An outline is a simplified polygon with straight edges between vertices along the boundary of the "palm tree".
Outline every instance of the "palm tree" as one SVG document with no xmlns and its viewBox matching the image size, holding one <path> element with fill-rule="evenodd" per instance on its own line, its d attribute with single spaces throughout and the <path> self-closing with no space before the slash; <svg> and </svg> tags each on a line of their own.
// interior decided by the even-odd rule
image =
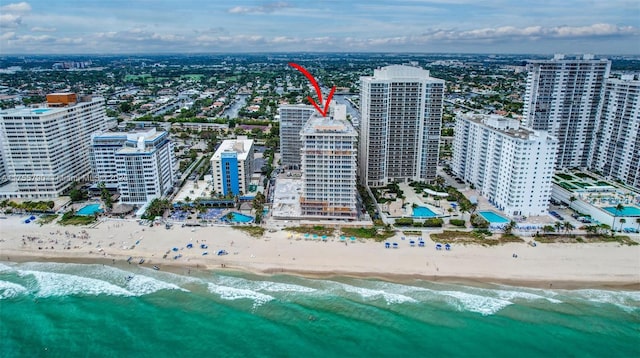
<svg viewBox="0 0 640 358">
<path fill-rule="evenodd" d="M 561 222 L 557 221 L 554 223 L 555 231 L 559 233 L 563 226 L 563 224 Z"/>
<path fill-rule="evenodd" d="M 516 222 L 512 220 L 507 224 L 506 224 L 503 230 L 505 235 L 510 235 L 512 234 L 512 230 L 516 227 Z"/>
<path fill-rule="evenodd" d="M 624 211 L 624 206 L 620 203 L 618 203 L 615 207 L 615 213 L 613 219 L 612 225 L 611 226 L 612 230 L 612 234 L 613 236 L 613 231 L 615 231 L 615 221 L 618 216 Z"/>
<path fill-rule="evenodd" d="M 542 227 L 543 233 L 547 234 L 551 232 L 554 232 L 554 227 L 550 225 L 546 225 Z"/>
<path fill-rule="evenodd" d="M 563 225 L 565 232 L 569 235 L 574 228 L 575 228 L 570 222 L 566 221 L 562 223 L 564 224 Z"/>
<path fill-rule="evenodd" d="M 622 218 L 619 220 L 620 224 L 620 231 L 623 230 L 623 227 L 626 222 L 626 219 L 624 218 Z"/>
</svg>

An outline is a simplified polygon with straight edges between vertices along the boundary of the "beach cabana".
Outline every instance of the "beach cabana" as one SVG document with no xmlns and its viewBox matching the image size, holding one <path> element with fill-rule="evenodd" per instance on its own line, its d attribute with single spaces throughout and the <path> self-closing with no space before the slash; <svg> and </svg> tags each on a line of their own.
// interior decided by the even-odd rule
<svg viewBox="0 0 640 358">
<path fill-rule="evenodd" d="M 441 250 L 442 248 L 442 244 L 438 243 L 437 243 L 435 247 L 437 251 L 438 250 Z"/>
<path fill-rule="evenodd" d="M 393 248 L 396 249 L 398 248 L 398 243 L 393 242 L 395 243 L 393 243 Z"/>
<path fill-rule="evenodd" d="M 390 243 L 386 242 L 385 244 L 385 248 L 388 248 L 386 249 L 390 248 L 391 244 L 390 246 Z"/>
<path fill-rule="evenodd" d="M 325 235 L 322 236 L 322 241 L 327 241 L 327 236 Z"/>
<path fill-rule="evenodd" d="M 345 236 L 340 236 L 340 241 L 343 242 L 347 239 L 346 238 Z"/>
<path fill-rule="evenodd" d="M 350 236 L 350 240 L 353 244 L 354 242 L 355 244 L 356 238 L 352 236 L 351 238 Z"/>
<path fill-rule="evenodd" d="M 446 250 L 450 250 L 451 248 L 451 246 L 448 242 L 446 245 L 445 243 L 445 248 Z"/>
<path fill-rule="evenodd" d="M 419 241 L 418 246 L 421 247 L 425 247 L 425 242 L 423 241 Z"/>
<path fill-rule="evenodd" d="M 410 240 L 409 242 L 410 246 L 413 246 L 411 247 L 415 246 L 415 241 L 414 240 Z"/>
</svg>

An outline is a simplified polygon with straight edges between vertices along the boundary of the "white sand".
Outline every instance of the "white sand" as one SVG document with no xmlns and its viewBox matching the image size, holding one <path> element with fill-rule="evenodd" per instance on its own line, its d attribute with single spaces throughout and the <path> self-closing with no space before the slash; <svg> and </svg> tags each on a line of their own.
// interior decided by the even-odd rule
<svg viewBox="0 0 640 358">
<path fill-rule="evenodd" d="M 267 232 L 263 238 L 253 238 L 243 232 L 227 227 L 175 227 L 169 230 L 161 226 L 148 227 L 125 221 L 106 221 L 93 228 L 71 226 L 24 224 L 19 216 L 0 220 L 0 260 L 41 260 L 91 262 L 124 261 L 131 256 L 135 265 L 141 257 L 146 259 L 144 265 L 157 265 L 162 269 L 194 267 L 216 269 L 222 266 L 264 273 L 282 272 L 307 275 L 356 275 L 391 279 L 422 278 L 430 280 L 498 282 L 543 287 L 611 287 L 640 288 L 640 246 L 622 246 L 616 243 L 578 244 L 539 244 L 535 248 L 521 242 L 492 247 L 454 245 L 451 251 L 436 251 L 433 242 L 425 237 L 426 247 L 410 247 L 408 241 L 396 237 L 388 240 L 399 244 L 399 249 L 385 249 L 384 244 L 371 241 L 346 244 L 333 237 L 328 242 L 297 240 L 288 231 Z M 201 242 L 208 245 L 208 256 L 202 256 Z M 229 255 L 217 256 L 215 252 L 221 249 L 228 251 Z M 186 245 L 191 242 L 195 248 L 187 250 Z M 88 238 L 81 238 L 83 230 L 88 234 Z M 170 251 L 174 247 L 180 248 L 178 252 Z M 182 257 L 174 259 L 180 253 Z"/>
</svg>

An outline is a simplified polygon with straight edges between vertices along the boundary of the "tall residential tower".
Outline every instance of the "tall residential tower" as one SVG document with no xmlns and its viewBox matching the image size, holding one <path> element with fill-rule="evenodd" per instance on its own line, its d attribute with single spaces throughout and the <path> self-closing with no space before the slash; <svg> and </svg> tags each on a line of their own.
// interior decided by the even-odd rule
<svg viewBox="0 0 640 358">
<path fill-rule="evenodd" d="M 47 95 L 47 107 L 35 108 L 19 108 L 0 111 L 0 139 L 5 168 L 8 178 L 12 181 L 0 188 L 0 197 L 49 198 L 59 196 L 70 187 L 71 183 L 86 180 L 90 172 L 89 152 L 92 133 L 107 129 L 107 122 L 103 98 L 78 97 L 73 93 L 57 93 Z"/>
<path fill-rule="evenodd" d="M 568 59 L 561 55 L 557 55 L 551 60 L 543 60 L 529 61 L 527 66 L 528 72 L 527 85 L 524 101 L 524 126 L 534 130 L 545 130 L 558 139 L 558 150 L 555 168 L 587 167 L 590 147 L 594 132 L 598 111 L 598 106 L 602 97 L 605 81 L 608 77 L 611 63 L 605 59 L 594 59 L 592 55 L 585 55 L 581 58 Z"/>
<path fill-rule="evenodd" d="M 358 166 L 361 182 L 370 186 L 383 186 L 392 181 L 431 181 L 435 179 L 438 160 L 444 86 L 443 80 L 430 77 L 429 71 L 414 67 L 394 65 L 374 70 L 374 76 L 361 78 L 361 116 Z"/>
<path fill-rule="evenodd" d="M 356 184 L 357 132 L 346 118 L 346 109 L 344 105 L 332 105 L 332 116 L 322 117 L 318 114 L 313 115 L 303 127 L 300 133 L 302 146 L 301 153 L 301 164 L 303 188 L 300 200 L 302 217 L 321 219 L 357 219 L 357 189 Z"/>
<path fill-rule="evenodd" d="M 636 188 L 640 188 L 640 80 L 634 79 L 633 75 L 628 75 L 618 79 L 608 79 L 605 84 L 605 89 L 595 130 L 595 134 L 591 146 L 591 152 L 589 168 L 596 171 L 605 176 L 610 176 Z"/>
<path fill-rule="evenodd" d="M 529 216 L 546 214 L 551 193 L 551 181 L 557 144 L 557 140 L 543 131 L 535 131 L 520 127 L 518 121 L 494 115 L 466 114 L 457 116 L 456 121 L 452 169 L 454 173 L 476 186 L 477 190 L 493 204 L 510 216 Z"/>
<path fill-rule="evenodd" d="M 299 167 L 301 162 L 300 151 L 302 145 L 300 137 L 300 131 L 304 125 L 315 111 L 314 107 L 310 105 L 301 105 L 303 104 L 291 105 L 282 105 L 278 108 L 280 119 L 280 141 L 281 165 L 289 167 Z"/>
</svg>

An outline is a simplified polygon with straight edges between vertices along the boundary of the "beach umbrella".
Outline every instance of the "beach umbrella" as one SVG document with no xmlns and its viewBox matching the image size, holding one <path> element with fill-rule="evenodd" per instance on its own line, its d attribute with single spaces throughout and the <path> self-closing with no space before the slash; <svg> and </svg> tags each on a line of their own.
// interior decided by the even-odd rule
<svg viewBox="0 0 640 358">
<path fill-rule="evenodd" d="M 393 243 L 393 248 L 396 249 L 398 248 L 398 243 L 393 242 L 395 243 Z"/>
<path fill-rule="evenodd" d="M 385 243 L 385 248 L 388 248 L 386 249 L 390 248 L 390 243 L 386 242 L 388 243 Z"/>
<path fill-rule="evenodd" d="M 446 250 L 450 250 L 451 248 L 451 246 L 448 242 L 446 245 L 445 243 L 445 248 Z"/>
<path fill-rule="evenodd" d="M 442 246 L 440 243 L 437 243 L 436 245 L 436 249 L 439 250 L 441 250 Z"/>
</svg>

